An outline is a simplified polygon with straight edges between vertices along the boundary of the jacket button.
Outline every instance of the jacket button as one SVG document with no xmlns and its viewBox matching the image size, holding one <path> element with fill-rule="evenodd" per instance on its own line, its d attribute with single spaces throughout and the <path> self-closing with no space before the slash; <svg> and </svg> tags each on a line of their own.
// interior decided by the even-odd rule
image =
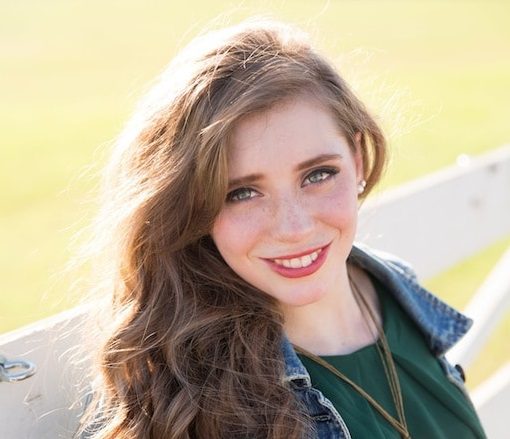
<svg viewBox="0 0 510 439">
<path fill-rule="evenodd" d="M 456 364 L 454 367 L 459 373 L 461 377 L 463 382 L 465 383 L 466 381 L 465 373 L 461 365 L 460 364 Z"/>
</svg>

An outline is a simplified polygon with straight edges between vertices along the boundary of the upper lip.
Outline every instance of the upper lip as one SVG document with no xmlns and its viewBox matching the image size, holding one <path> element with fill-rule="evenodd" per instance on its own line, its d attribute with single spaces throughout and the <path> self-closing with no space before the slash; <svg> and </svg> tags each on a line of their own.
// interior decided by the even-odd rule
<svg viewBox="0 0 510 439">
<path fill-rule="evenodd" d="M 288 255 L 279 256 L 272 258 L 265 258 L 268 259 L 274 260 L 279 259 L 287 259 L 298 258 L 305 255 L 308 255 L 324 248 L 329 244 L 322 246 L 321 246 L 297 253 Z"/>
</svg>

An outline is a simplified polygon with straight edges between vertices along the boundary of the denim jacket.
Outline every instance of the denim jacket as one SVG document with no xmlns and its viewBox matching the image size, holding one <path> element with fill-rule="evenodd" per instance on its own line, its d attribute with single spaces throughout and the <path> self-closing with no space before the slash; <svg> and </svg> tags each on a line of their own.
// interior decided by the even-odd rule
<svg viewBox="0 0 510 439">
<path fill-rule="evenodd" d="M 473 322 L 420 286 L 413 270 L 404 262 L 391 255 L 355 243 L 348 258 L 349 262 L 362 268 L 382 282 L 394 296 L 402 307 L 415 322 L 423 334 L 432 353 L 438 358 L 447 378 L 461 389 L 469 400 L 464 386 L 462 368 L 452 366 L 443 355 L 469 330 Z M 285 382 L 289 385 L 310 415 L 317 434 L 312 439 L 350 439 L 351 436 L 344 421 L 331 402 L 318 390 L 312 387 L 310 376 L 297 355 L 289 340 L 285 336 L 281 344 L 286 367 Z"/>
</svg>

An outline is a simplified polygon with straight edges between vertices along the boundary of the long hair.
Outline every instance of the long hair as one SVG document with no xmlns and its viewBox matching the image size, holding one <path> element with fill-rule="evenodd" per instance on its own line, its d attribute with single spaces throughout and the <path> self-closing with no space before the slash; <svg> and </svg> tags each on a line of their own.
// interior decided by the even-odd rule
<svg viewBox="0 0 510 439">
<path fill-rule="evenodd" d="M 109 268 L 108 321 L 103 323 L 103 339 L 94 362 L 93 400 L 81 425 L 94 439 L 161 438 L 181 439 L 196 438 L 305 438 L 312 424 L 284 379 L 284 363 L 281 351 L 283 319 L 275 300 L 238 277 L 222 259 L 209 234 L 227 193 L 227 153 L 233 129 L 243 116 L 268 109 L 277 103 L 305 92 L 313 95 L 329 109 L 353 149 L 356 134 L 360 132 L 367 194 L 378 181 L 385 161 L 385 139 L 376 122 L 327 60 L 314 51 L 303 34 L 287 25 L 267 21 L 247 23 L 205 35 L 189 45 L 167 68 L 139 107 L 118 140 L 106 173 L 103 209 L 98 221 L 98 237 L 107 256 L 101 261 Z"/>
</svg>

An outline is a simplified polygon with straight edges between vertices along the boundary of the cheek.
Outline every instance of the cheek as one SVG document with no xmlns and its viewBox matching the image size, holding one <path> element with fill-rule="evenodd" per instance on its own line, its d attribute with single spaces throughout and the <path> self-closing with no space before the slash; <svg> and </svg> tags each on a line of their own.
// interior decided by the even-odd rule
<svg viewBox="0 0 510 439">
<path fill-rule="evenodd" d="M 247 214 L 234 214 L 224 210 L 216 219 L 214 223 L 211 235 L 218 249 L 226 261 L 231 265 L 230 261 L 232 257 L 244 256 L 254 244 L 258 235 L 257 224 L 254 217 Z"/>
<path fill-rule="evenodd" d="M 344 228 L 352 227 L 356 226 L 358 211 L 358 203 L 357 194 L 353 189 L 352 185 L 348 184 L 341 184 L 336 187 L 335 190 L 328 194 L 325 198 L 321 199 L 319 203 L 316 207 L 316 210 L 324 221 L 332 226 Z"/>
</svg>

